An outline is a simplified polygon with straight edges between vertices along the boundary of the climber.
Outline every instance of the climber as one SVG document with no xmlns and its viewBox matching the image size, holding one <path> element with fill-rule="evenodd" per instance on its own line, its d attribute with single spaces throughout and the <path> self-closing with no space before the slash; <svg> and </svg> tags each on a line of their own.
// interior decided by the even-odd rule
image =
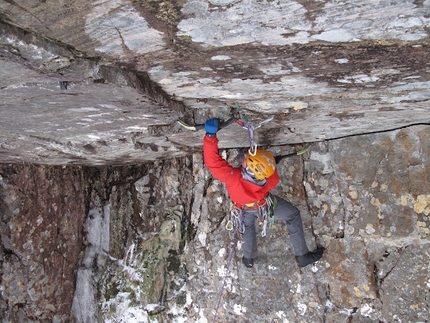
<svg viewBox="0 0 430 323">
<path fill-rule="evenodd" d="M 268 152 L 264 150 L 257 150 L 255 156 L 245 154 L 240 167 L 233 167 L 218 154 L 218 139 L 216 134 L 219 129 L 219 121 L 215 117 L 205 122 L 205 128 L 206 133 L 203 142 L 204 162 L 215 178 L 226 184 L 226 188 L 233 205 L 241 210 L 245 229 L 243 235 L 243 254 L 242 263 L 249 268 L 253 266 L 256 249 L 256 235 L 255 220 L 261 213 L 262 208 L 268 207 L 268 199 L 274 199 L 273 208 L 273 214 L 285 220 L 290 234 L 296 260 L 299 267 L 304 267 L 319 260 L 323 254 L 324 248 L 318 248 L 313 251 L 309 251 L 305 240 L 301 216 L 299 210 L 289 202 L 268 192 L 278 184 L 280 179 L 276 170 L 276 163 L 274 157 Z"/>
</svg>

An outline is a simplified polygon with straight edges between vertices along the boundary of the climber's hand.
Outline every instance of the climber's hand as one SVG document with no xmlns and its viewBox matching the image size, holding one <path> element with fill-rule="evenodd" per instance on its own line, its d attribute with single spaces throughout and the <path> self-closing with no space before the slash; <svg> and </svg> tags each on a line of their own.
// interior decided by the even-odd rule
<svg viewBox="0 0 430 323">
<path fill-rule="evenodd" d="M 219 129 L 219 120 L 220 119 L 214 118 L 207 120 L 204 125 L 204 127 L 205 131 L 209 134 L 215 134 Z"/>
</svg>

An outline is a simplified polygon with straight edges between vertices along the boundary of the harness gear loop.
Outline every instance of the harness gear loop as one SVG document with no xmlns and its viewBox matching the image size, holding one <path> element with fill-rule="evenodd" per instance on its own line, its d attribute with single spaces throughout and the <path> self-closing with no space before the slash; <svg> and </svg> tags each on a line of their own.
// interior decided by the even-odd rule
<svg viewBox="0 0 430 323">
<path fill-rule="evenodd" d="M 266 234 L 266 231 L 267 221 L 269 225 L 269 231 L 274 222 L 274 209 L 275 211 L 277 205 L 277 201 L 276 197 L 269 193 L 267 197 L 266 198 L 267 208 L 266 206 L 267 214 L 265 214 L 264 224 L 262 234 L 263 238 Z"/>
<path fill-rule="evenodd" d="M 270 208 L 266 198 L 266 204 L 263 205 L 258 207 L 258 212 L 260 220 L 260 225 L 262 225 L 262 227 L 261 236 L 264 237 L 267 235 L 267 229 L 268 221 L 269 223 L 269 230 L 270 228 L 270 220 L 269 222 L 268 220 L 270 212 Z"/>
</svg>

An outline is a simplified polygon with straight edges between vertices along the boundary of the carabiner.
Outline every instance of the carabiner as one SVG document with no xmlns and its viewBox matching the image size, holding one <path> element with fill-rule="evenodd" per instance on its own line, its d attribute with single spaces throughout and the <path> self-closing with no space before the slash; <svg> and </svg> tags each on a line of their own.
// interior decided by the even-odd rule
<svg viewBox="0 0 430 323">
<path fill-rule="evenodd" d="M 258 129 L 259 128 L 264 124 L 273 120 L 274 118 L 274 116 L 272 116 L 262 121 L 255 127 L 254 128 L 254 129 Z"/>
<path fill-rule="evenodd" d="M 254 156 L 256 155 L 257 151 L 257 144 L 254 143 L 252 147 L 248 150 L 249 155 Z"/>
<path fill-rule="evenodd" d="M 233 222 L 230 220 L 228 220 L 226 224 L 226 230 L 228 231 L 232 231 L 233 229 Z"/>
</svg>

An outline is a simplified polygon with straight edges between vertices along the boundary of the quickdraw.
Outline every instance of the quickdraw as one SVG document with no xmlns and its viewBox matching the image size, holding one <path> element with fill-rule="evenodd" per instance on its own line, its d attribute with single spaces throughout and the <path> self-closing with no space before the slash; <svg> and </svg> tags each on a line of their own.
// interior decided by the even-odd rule
<svg viewBox="0 0 430 323">
<path fill-rule="evenodd" d="M 261 122 L 256 126 L 255 126 L 250 122 L 249 122 L 248 118 L 245 113 L 242 112 L 242 110 L 237 102 L 236 101 L 235 107 L 239 115 L 242 120 L 238 119 L 235 120 L 235 122 L 248 131 L 248 135 L 249 143 L 250 147 L 248 152 L 251 156 L 255 156 L 257 149 L 258 145 L 257 144 L 254 140 L 254 131 L 259 128 L 264 124 L 273 120 L 274 116 L 272 116 L 266 119 Z"/>
<path fill-rule="evenodd" d="M 241 236 L 244 232 L 243 213 L 241 209 L 235 207 L 233 203 L 231 203 L 231 210 L 226 225 L 226 230 L 228 231 L 229 235 L 231 241 L 234 241 L 234 239 L 241 240 Z"/>
<path fill-rule="evenodd" d="M 273 120 L 275 116 L 270 116 L 270 117 L 262 121 L 256 126 L 251 123 L 246 115 L 240 107 L 236 101 L 235 108 L 240 118 L 235 118 L 234 121 L 236 123 L 240 126 L 248 131 L 248 135 L 249 143 L 250 147 L 248 152 L 251 156 L 255 156 L 257 149 L 257 144 L 254 140 L 254 131 L 259 128 L 263 125 Z M 309 145 L 303 149 L 299 151 L 275 157 L 276 164 L 278 164 L 282 159 L 290 157 L 302 155 L 310 149 L 311 145 Z M 232 113 L 233 117 L 234 115 L 233 111 Z"/>
<path fill-rule="evenodd" d="M 264 206 L 258 208 L 259 216 L 260 219 L 261 217 L 260 225 L 262 226 L 261 235 L 264 238 L 267 234 L 267 227 L 269 228 L 269 232 L 271 227 L 274 223 L 274 210 L 276 209 L 277 203 L 277 199 L 271 194 L 269 194 L 266 198 L 266 205 L 262 205 Z"/>
</svg>

